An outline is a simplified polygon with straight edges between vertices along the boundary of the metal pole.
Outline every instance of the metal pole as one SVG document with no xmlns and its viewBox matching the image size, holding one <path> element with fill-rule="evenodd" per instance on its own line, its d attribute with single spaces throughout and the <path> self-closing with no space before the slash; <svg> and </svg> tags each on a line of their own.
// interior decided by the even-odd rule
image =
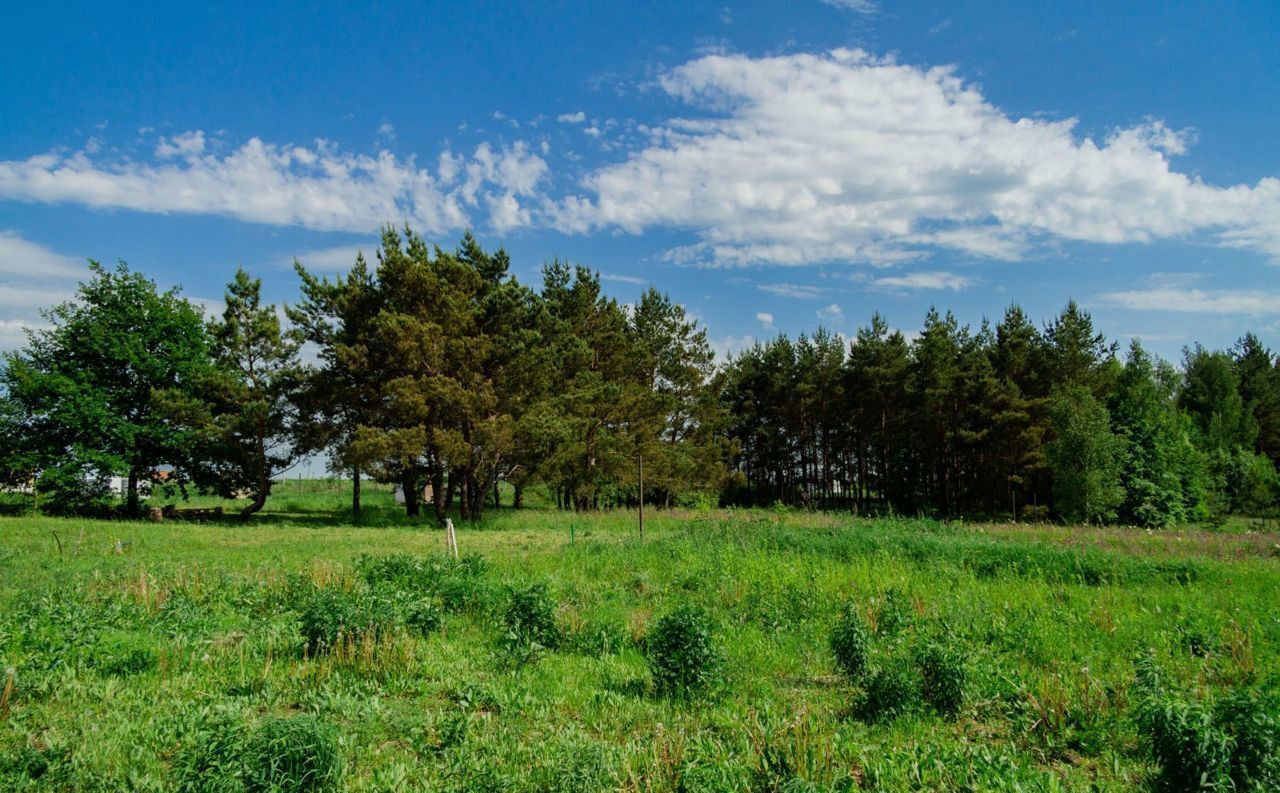
<svg viewBox="0 0 1280 793">
<path fill-rule="evenodd" d="M 644 491 L 643 468 L 643 456 L 639 454 L 638 459 L 639 499 L 639 536 L 641 540 L 643 539 L 644 521 Z"/>
</svg>

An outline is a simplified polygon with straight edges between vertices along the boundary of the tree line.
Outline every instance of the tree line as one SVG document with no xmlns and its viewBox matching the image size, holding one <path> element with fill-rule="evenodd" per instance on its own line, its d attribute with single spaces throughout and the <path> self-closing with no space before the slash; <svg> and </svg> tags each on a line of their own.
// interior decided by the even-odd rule
<svg viewBox="0 0 1280 793">
<path fill-rule="evenodd" d="M 322 278 L 295 262 L 301 296 L 282 308 L 262 303 L 260 281 L 239 270 L 227 288 L 223 314 L 207 319 L 175 289 L 163 293 L 141 273 L 94 264 L 74 299 L 46 311 L 47 324 L 0 365 L 0 475 L 8 486 L 30 488 L 52 512 L 108 509 L 107 476 L 125 477 L 123 513 L 137 514 L 147 485 L 243 496 L 245 518 L 262 508 L 278 476 L 301 458 L 325 451 L 334 470 L 351 476 L 353 513 L 360 512 L 363 479 L 399 484 L 409 516 L 459 514 L 473 520 L 501 501 L 499 482 L 509 483 L 518 508 L 529 486 L 544 486 L 561 509 L 587 510 L 620 505 L 787 505 L 861 512 L 1059 518 L 1153 526 L 1274 510 L 1280 488 L 1280 360 L 1249 333 L 1229 353 L 1189 347 L 1180 368 L 1151 356 L 1135 341 L 1121 357 L 1074 302 L 1042 329 L 1013 306 L 995 327 L 970 328 L 932 309 L 911 341 L 876 316 L 850 340 L 826 331 L 760 343 L 717 366 L 705 332 L 676 302 L 651 287 L 627 307 L 603 293 L 598 272 L 552 260 L 535 291 L 512 276 L 507 253 L 486 251 L 469 232 L 452 252 L 428 244 L 413 231 L 384 228 L 374 264 L 359 256 L 346 274 Z M 644 494 L 634 474 L 643 459 Z"/>
</svg>

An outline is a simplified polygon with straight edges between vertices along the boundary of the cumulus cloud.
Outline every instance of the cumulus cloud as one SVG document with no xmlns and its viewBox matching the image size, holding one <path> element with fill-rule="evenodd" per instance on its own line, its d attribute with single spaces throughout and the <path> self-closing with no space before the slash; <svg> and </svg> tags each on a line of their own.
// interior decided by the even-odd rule
<svg viewBox="0 0 1280 793">
<path fill-rule="evenodd" d="M 836 323 L 842 321 L 844 317 L 843 310 L 838 304 L 832 303 L 817 312 L 817 316 L 820 321 Z"/>
<path fill-rule="evenodd" d="M 1171 158 L 1186 151 L 1194 136 L 1156 121 L 1114 131 L 1101 140 L 1078 136 L 1074 119 L 1059 121 L 1013 117 L 993 105 L 949 67 L 920 68 L 853 49 L 757 58 L 740 55 L 711 54 L 674 69 L 659 80 L 661 88 L 696 112 L 652 128 L 647 142 L 624 161 L 598 168 L 583 179 L 583 193 L 565 198 L 555 207 L 555 223 L 569 233 L 608 228 L 637 234 L 654 227 L 684 229 L 696 234 L 698 242 L 671 253 L 674 259 L 720 264 L 802 264 L 830 261 L 895 262 L 921 258 L 940 248 L 986 259 L 1015 259 L 1049 239 L 1118 243 L 1194 237 L 1280 256 L 1280 178 L 1264 178 L 1254 185 L 1214 186 L 1172 169 Z"/>
<path fill-rule="evenodd" d="M 904 290 L 917 289 L 947 290 L 956 291 L 969 287 L 974 283 L 972 279 L 952 273 L 944 272 L 917 272 L 899 276 L 889 276 L 872 279 L 871 283 L 879 288 Z"/>
<path fill-rule="evenodd" d="M 565 113 L 557 116 L 557 121 L 561 123 L 572 124 L 580 124 L 584 122 L 586 118 L 585 112 L 581 111 L 577 111 L 572 113 Z"/>
<path fill-rule="evenodd" d="M 774 315 L 768 312 L 757 312 L 755 316 L 757 321 L 761 324 L 762 328 L 766 330 L 774 330 Z"/>
<path fill-rule="evenodd" d="M 0 198 L 43 203 L 73 202 L 96 207 L 129 209 L 146 212 L 224 215 L 246 221 L 330 231 L 368 232 L 387 222 L 409 222 L 424 233 L 439 233 L 473 224 L 477 213 L 499 230 L 530 223 L 529 204 L 547 172 L 546 162 L 520 142 L 496 148 L 484 142 L 469 155 L 442 153 L 435 173 L 383 150 L 376 155 L 352 154 L 324 140 L 309 146 L 278 145 L 252 138 L 236 149 L 220 154 L 199 130 L 160 140 L 153 161 L 99 158 L 85 150 L 69 154 L 53 152 L 15 161 L 0 161 Z"/>
</svg>

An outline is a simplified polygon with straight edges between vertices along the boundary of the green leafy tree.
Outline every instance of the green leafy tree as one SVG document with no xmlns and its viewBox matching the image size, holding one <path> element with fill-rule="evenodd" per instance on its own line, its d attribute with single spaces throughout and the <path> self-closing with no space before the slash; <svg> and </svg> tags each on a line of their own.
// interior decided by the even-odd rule
<svg viewBox="0 0 1280 793">
<path fill-rule="evenodd" d="M 1085 522 L 1105 522 L 1113 519 L 1125 495 L 1121 482 L 1125 451 L 1123 439 L 1113 434 L 1108 410 L 1081 384 L 1057 390 L 1051 399 L 1050 416 L 1054 437 L 1047 447 L 1047 456 L 1052 470 L 1055 501 L 1058 512 L 1069 520 Z"/>
<path fill-rule="evenodd" d="M 62 508 L 76 508 L 75 501 L 90 495 L 83 486 L 86 480 L 119 474 L 126 477 L 126 509 L 134 515 L 140 510 L 139 484 L 165 464 L 185 471 L 193 446 L 190 433 L 166 419 L 153 395 L 160 390 L 190 391 L 212 365 L 202 316 L 175 288 L 161 293 L 152 281 L 121 263 L 112 270 L 90 261 L 90 279 L 80 284 L 76 297 L 45 312 L 50 328 L 33 332 L 23 350 L 6 356 L 1 379 L 23 422 L 24 445 L 37 451 L 26 462 L 40 471 L 41 484 L 57 485 L 66 498 Z"/>
<path fill-rule="evenodd" d="M 1192 445 L 1187 421 L 1177 408 L 1174 389 L 1176 380 L 1172 372 L 1162 370 L 1135 339 L 1110 401 L 1113 429 L 1124 441 L 1126 462 L 1122 474 L 1125 496 L 1119 508 L 1119 516 L 1122 522 L 1148 527 L 1165 527 L 1184 521 L 1199 505 L 1203 492 L 1200 476 L 1199 454 Z"/>
<path fill-rule="evenodd" d="M 176 422 L 192 431 L 202 454 L 192 462 L 194 480 L 228 498 L 245 491 L 251 494 L 250 503 L 241 510 L 239 517 L 245 520 L 262 509 L 271 490 L 273 478 L 296 462 L 295 403 L 304 374 L 298 360 L 299 339 L 282 331 L 275 305 L 261 305 L 261 280 L 252 278 L 239 268 L 225 291 L 225 311 L 207 325 L 215 367 L 198 379 L 198 390 L 186 392 L 164 391 L 158 395 Z"/>
<path fill-rule="evenodd" d="M 1198 344 L 1184 351 L 1184 384 L 1179 396 L 1179 402 L 1192 418 L 1204 448 L 1231 450 L 1239 447 L 1252 448 L 1258 433 L 1258 428 L 1240 392 L 1240 382 L 1234 360 L 1224 352 L 1208 350 Z"/>
</svg>

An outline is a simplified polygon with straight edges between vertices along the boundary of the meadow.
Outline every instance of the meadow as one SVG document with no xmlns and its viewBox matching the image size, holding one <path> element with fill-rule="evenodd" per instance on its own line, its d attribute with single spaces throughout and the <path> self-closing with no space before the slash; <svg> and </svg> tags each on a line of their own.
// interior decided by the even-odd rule
<svg viewBox="0 0 1280 793">
<path fill-rule="evenodd" d="M 12 515 L 0 518 L 0 790 L 684 791 L 993 790 L 1271 789 L 1280 782 L 1280 610 L 1280 535 L 959 523 L 766 510 L 653 511 L 638 537 L 635 512 L 572 514 L 544 508 L 491 510 L 481 525 L 458 524 L 459 560 L 444 556 L 444 532 L 401 518 L 386 489 L 369 488 L 361 521 L 352 522 L 341 487 L 282 484 L 255 521 L 135 523 Z"/>
</svg>

